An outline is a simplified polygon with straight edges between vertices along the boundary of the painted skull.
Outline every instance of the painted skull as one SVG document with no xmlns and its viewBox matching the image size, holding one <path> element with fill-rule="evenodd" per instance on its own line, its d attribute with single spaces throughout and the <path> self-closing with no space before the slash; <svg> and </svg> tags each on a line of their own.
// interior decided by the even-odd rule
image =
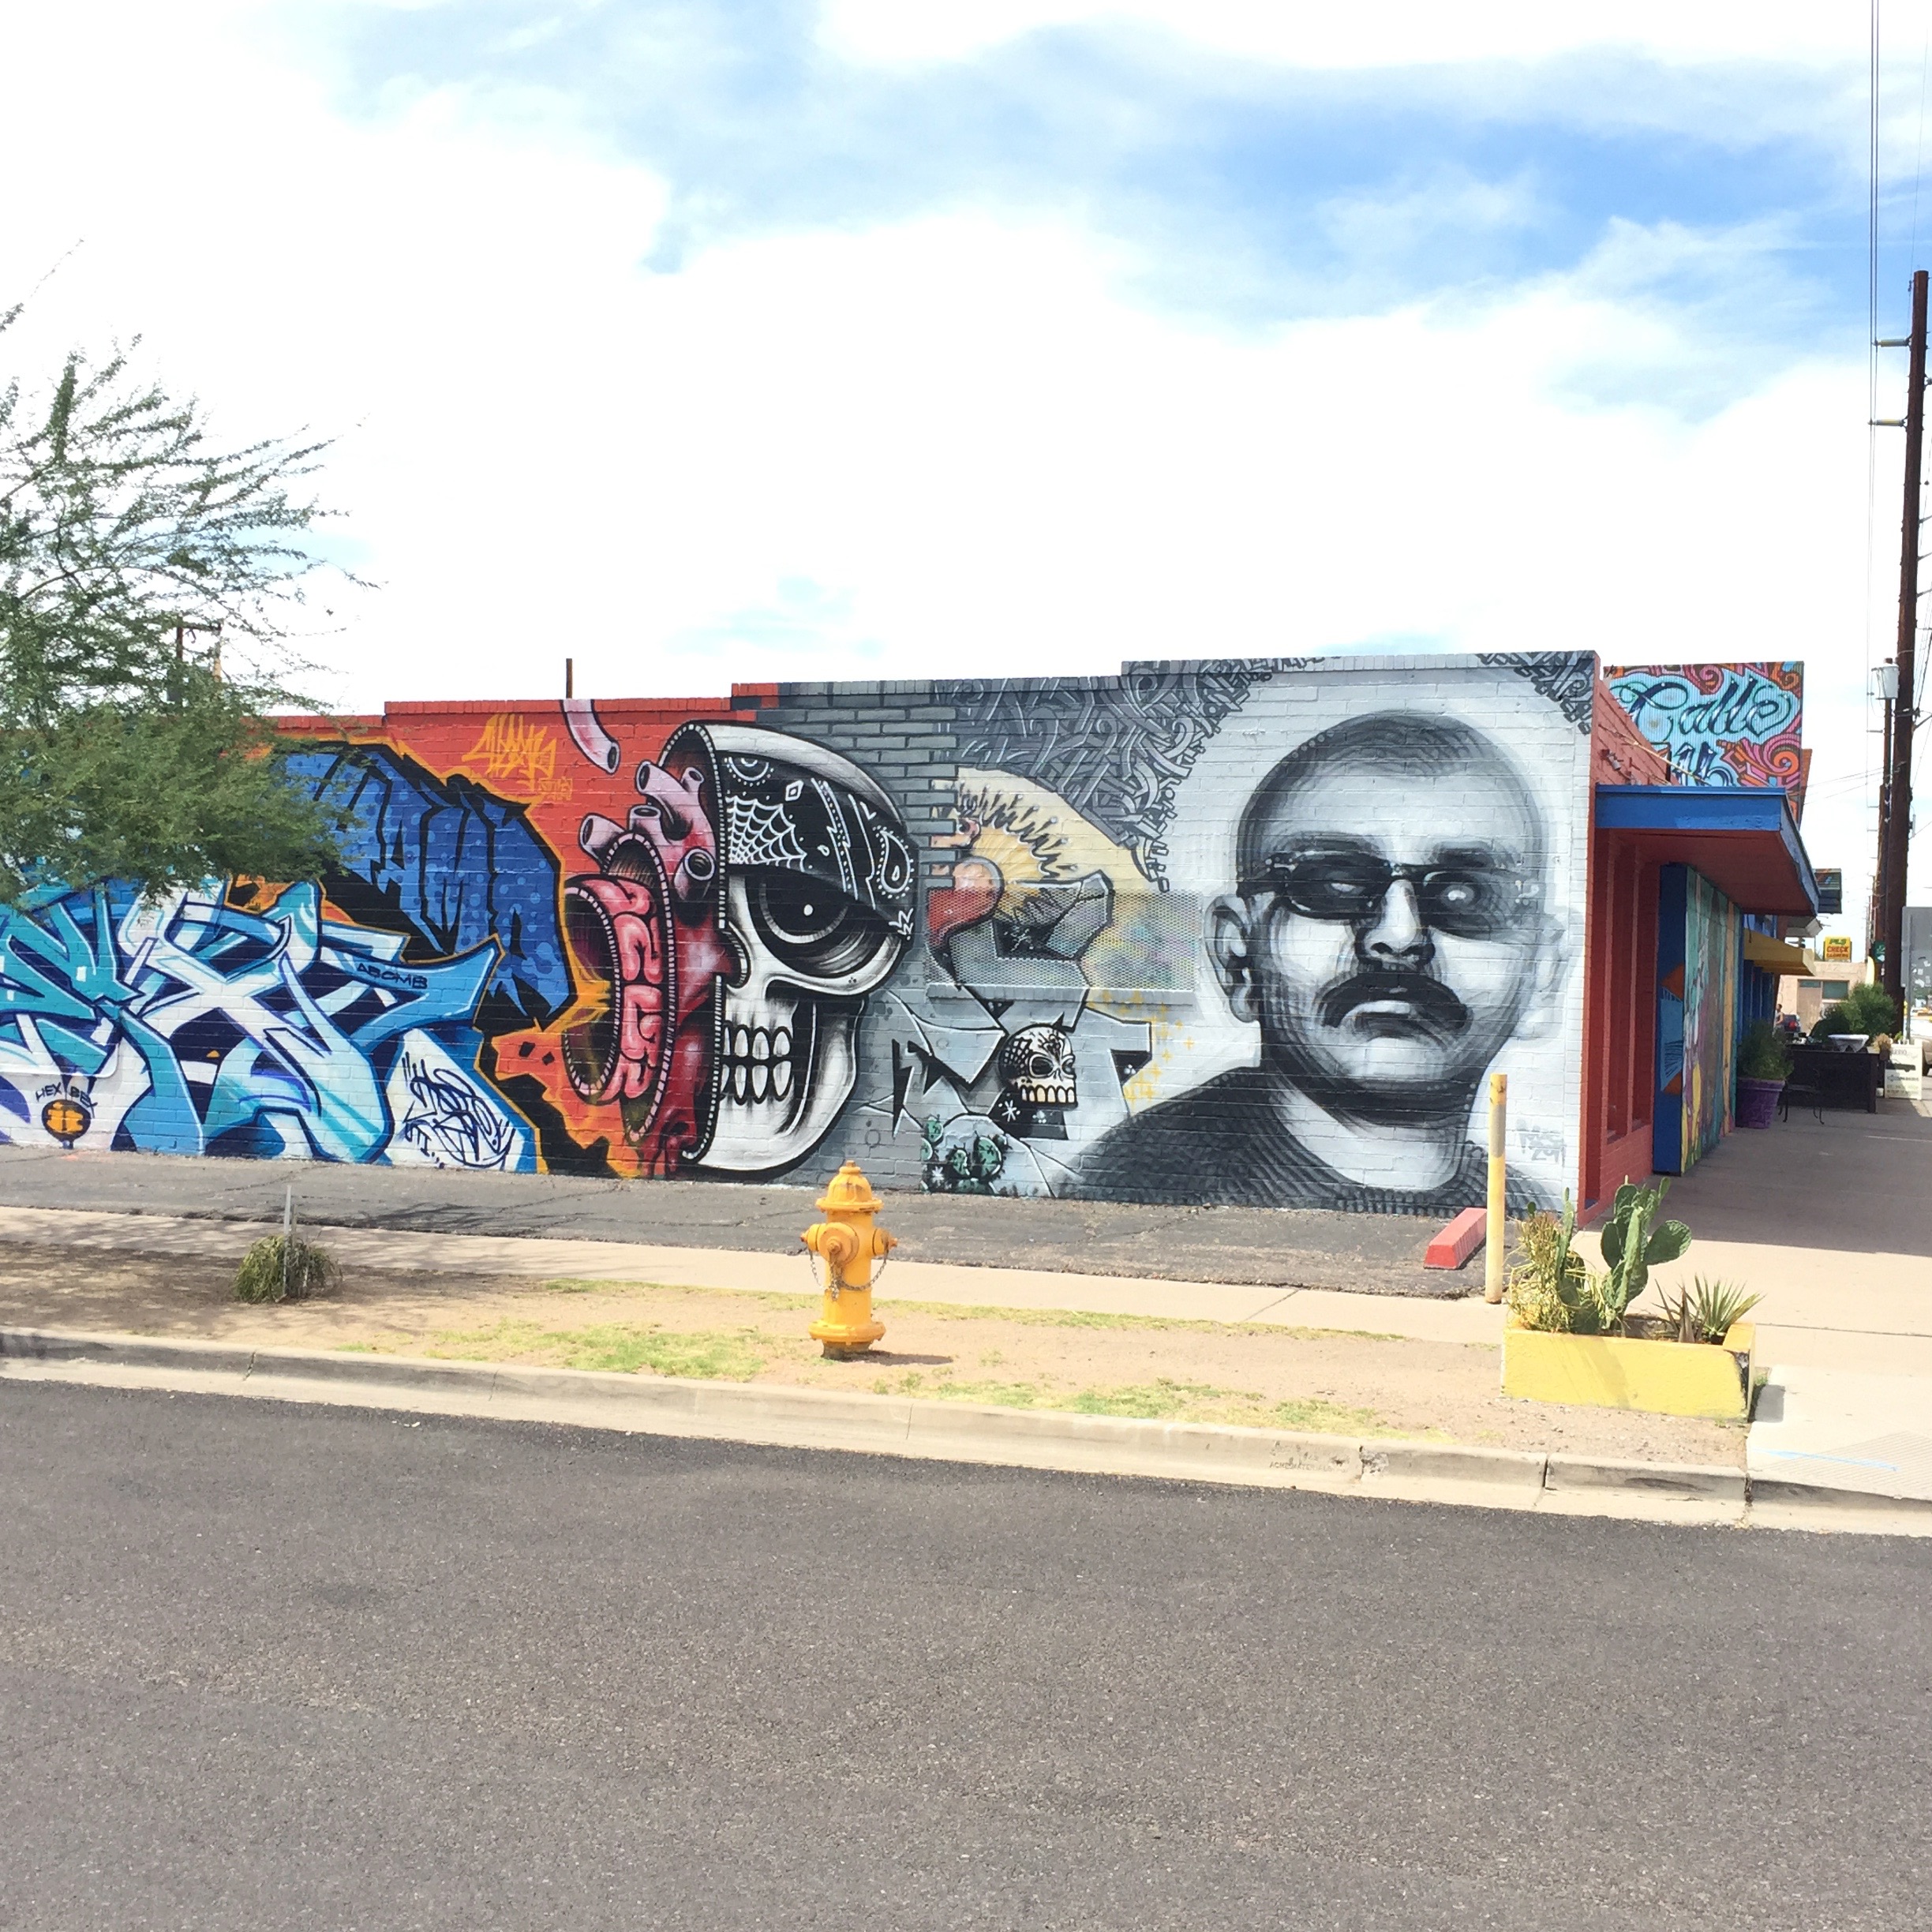
<svg viewBox="0 0 1932 1932">
<path fill-rule="evenodd" d="M 1077 1104 L 1074 1045 L 1067 1032 L 1058 1027 L 1038 1024 L 1021 1028 L 1006 1037 L 999 1050 L 998 1072 L 1007 1089 L 1020 1100 L 1034 1106 L 1073 1106 Z"/>
<path fill-rule="evenodd" d="M 733 1174 L 773 1171 L 799 1159 L 822 1138 L 851 1095 L 857 1074 L 856 1031 L 865 996 L 885 982 L 901 960 L 912 935 L 916 890 L 915 853 L 892 799 L 868 775 L 839 754 L 784 734 L 743 725 L 687 725 L 672 741 L 700 734 L 710 750 L 722 814 L 723 929 L 734 964 L 718 1006 L 717 1113 L 698 1166 Z"/>
<path fill-rule="evenodd" d="M 695 1166 L 739 1174 L 776 1171 L 800 1159 L 826 1134 L 849 1096 L 856 1078 L 856 1028 L 865 995 L 888 979 L 912 938 L 916 886 L 914 851 L 889 795 L 841 756 L 782 732 L 728 723 L 683 725 L 636 774 L 641 799 L 624 826 L 593 814 L 580 839 L 601 870 L 566 888 L 567 928 L 580 973 L 594 992 L 588 1017 L 565 1035 L 565 1060 L 573 1085 L 586 1100 L 620 1103 L 626 1136 L 653 1173 Z"/>
</svg>

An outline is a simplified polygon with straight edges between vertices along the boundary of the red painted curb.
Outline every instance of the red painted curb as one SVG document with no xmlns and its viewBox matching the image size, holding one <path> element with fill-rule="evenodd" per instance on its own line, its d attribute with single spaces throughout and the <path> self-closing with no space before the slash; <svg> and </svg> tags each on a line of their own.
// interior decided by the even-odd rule
<svg viewBox="0 0 1932 1932">
<path fill-rule="evenodd" d="M 1428 1267 L 1455 1269 L 1462 1267 L 1483 1244 L 1486 1237 L 1486 1209 L 1472 1207 L 1459 1212 L 1428 1244 L 1423 1264 Z"/>
</svg>

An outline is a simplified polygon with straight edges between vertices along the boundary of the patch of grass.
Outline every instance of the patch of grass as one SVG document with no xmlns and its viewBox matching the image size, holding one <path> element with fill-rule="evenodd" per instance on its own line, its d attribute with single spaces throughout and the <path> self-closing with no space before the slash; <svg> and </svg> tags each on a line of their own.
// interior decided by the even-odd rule
<svg viewBox="0 0 1932 1932">
<path fill-rule="evenodd" d="M 534 1357 L 546 1365 L 628 1373 L 647 1368 L 658 1374 L 692 1379 L 749 1380 L 764 1366 L 766 1357 L 754 1345 L 763 1340 L 752 1331 L 668 1333 L 652 1324 L 612 1324 L 564 1331 L 547 1330 L 537 1323 L 505 1319 L 487 1328 L 434 1331 L 423 1337 L 346 1345 L 345 1351 L 385 1354 L 417 1352 L 434 1358 L 489 1361 Z"/>
<path fill-rule="evenodd" d="M 630 1373 L 646 1367 L 657 1374 L 692 1379 L 747 1381 L 764 1366 L 765 1357 L 751 1345 L 759 1339 L 750 1331 L 674 1334 L 631 1324 L 581 1330 L 567 1339 L 566 1367 Z"/>
<path fill-rule="evenodd" d="M 964 1381 L 948 1378 L 941 1380 L 928 1392 L 934 1398 L 980 1403 L 996 1406 L 1024 1409 L 1054 1406 L 1051 1398 L 1035 1383 L 1003 1382 L 994 1380 Z"/>
<path fill-rule="evenodd" d="M 1269 1412 L 1268 1421 L 1274 1426 L 1298 1431 L 1334 1434 L 1391 1434 L 1374 1410 L 1344 1406 L 1319 1398 L 1286 1401 L 1275 1405 Z"/>
<path fill-rule="evenodd" d="M 1133 1330 L 1283 1336 L 1292 1339 L 1396 1342 L 1410 1339 L 1393 1333 L 1185 1318 L 1173 1318 L 1069 1309 L 1011 1308 L 987 1305 L 957 1305 L 890 1297 L 882 1301 L 882 1308 L 942 1320 L 1004 1321 L 1020 1325 L 1080 1329 Z M 523 1292 L 535 1294 L 632 1294 L 643 1292 L 690 1296 L 727 1294 L 787 1312 L 817 1309 L 819 1295 L 584 1278 L 547 1278 Z"/>
<path fill-rule="evenodd" d="M 869 1385 L 873 1394 L 1137 1419 L 1211 1422 L 1326 1433 L 1380 1436 L 1398 1434 L 1374 1410 L 1313 1397 L 1273 1402 L 1257 1392 L 1163 1376 L 1148 1383 L 1067 1391 L 1046 1382 L 960 1378 L 944 1367 L 932 1373 L 915 1368 L 878 1376 Z M 769 1349 L 784 1345 L 752 1329 L 673 1334 L 650 1324 L 608 1324 L 560 1331 L 531 1321 L 504 1319 L 488 1327 L 390 1336 L 339 1346 L 339 1351 L 373 1354 L 418 1353 L 437 1358 L 478 1361 L 532 1360 L 571 1368 L 632 1373 L 642 1370 L 681 1378 L 748 1381 L 765 1366 Z"/>
<path fill-rule="evenodd" d="M 1144 1419 L 1200 1421 L 1327 1433 L 1391 1433 L 1373 1410 L 1347 1406 L 1320 1398 L 1291 1399 L 1272 1403 L 1255 1392 L 1161 1377 L 1149 1383 L 1084 1390 L 1064 1405 L 1076 1413 Z"/>
<path fill-rule="evenodd" d="M 738 1300 L 790 1312 L 818 1308 L 821 1298 L 819 1295 L 699 1286 L 688 1284 L 589 1278 L 545 1278 L 520 1292 L 537 1294 L 631 1294 L 648 1293 L 695 1297 L 728 1294 Z"/>
<path fill-rule="evenodd" d="M 1024 1325 L 1083 1329 L 1182 1331 L 1207 1333 L 1282 1336 L 1298 1340 L 1400 1341 L 1410 1339 L 1391 1333 L 1295 1327 L 1271 1324 L 1223 1322 L 1205 1319 L 1161 1317 L 1088 1311 L 1002 1307 L 980 1305 L 954 1305 L 894 1299 L 881 1305 L 938 1320 L 1003 1321 Z"/>
<path fill-rule="evenodd" d="M 1161 1376 L 1151 1383 L 1083 1390 L 1067 1405 L 1074 1413 L 1151 1419 L 1178 1418 L 1185 1411 L 1198 1410 L 1206 1402 L 1224 1403 L 1243 1399 L 1241 1392 Z"/>
<path fill-rule="evenodd" d="M 871 1392 L 884 1395 L 910 1395 L 928 1400 L 969 1402 L 1002 1407 L 1028 1409 L 1058 1406 L 1047 1389 L 1035 1383 L 958 1380 L 948 1370 L 942 1370 L 929 1380 L 918 1371 L 908 1371 L 896 1377 L 879 1377 L 871 1383 Z"/>
</svg>

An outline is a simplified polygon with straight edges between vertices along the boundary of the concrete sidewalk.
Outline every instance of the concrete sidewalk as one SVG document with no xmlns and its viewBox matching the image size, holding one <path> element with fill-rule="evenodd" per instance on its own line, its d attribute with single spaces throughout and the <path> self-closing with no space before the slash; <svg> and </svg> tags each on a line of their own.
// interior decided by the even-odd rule
<svg viewBox="0 0 1932 1932">
<path fill-rule="evenodd" d="M 1747 1470 L 1756 1479 L 1789 1485 L 1829 1486 L 1880 1496 L 1932 1499 L 1932 1381 L 1923 1378 L 1779 1366 L 1760 1395 L 1747 1443 Z"/>
<path fill-rule="evenodd" d="M 1473 1296 L 1452 1301 L 1332 1290 L 1246 1287 L 1222 1282 L 959 1265 L 893 1256 L 880 1279 L 880 1298 L 991 1309 L 1044 1309 L 1331 1329 L 1425 1340 L 1490 1343 L 1500 1339 L 1505 1312 Z M 1739 1279 L 1765 1297 L 1758 1311 L 1760 1365 L 1905 1378 L 1932 1377 L 1932 1267 L 1912 1257 L 1862 1257 L 1856 1284 L 1807 1252 L 1763 1244 L 1697 1241 L 1683 1267 L 1659 1271 L 1659 1286 L 1691 1271 Z M 809 1294 L 814 1284 L 810 1259 L 796 1246 L 788 1253 L 573 1239 L 447 1234 L 305 1224 L 348 1268 L 454 1276 L 560 1277 L 763 1293 Z M 148 1256 L 173 1255 L 232 1261 L 274 1223 L 45 1208 L 0 1208 L 0 1237 L 28 1244 Z M 1579 1243 L 1595 1260 L 1595 1236 L 1586 1234 Z"/>
<path fill-rule="evenodd" d="M 1667 1279 L 1702 1276 L 1735 1280 L 1764 1298 L 1754 1312 L 1764 1359 L 1777 1364 L 1858 1373 L 1932 1377 L 1932 1103 L 1884 1101 L 1878 1114 L 1832 1110 L 1818 1120 L 1801 1110 L 1770 1130 L 1735 1132 L 1670 1189 L 1664 1211 L 1692 1228 L 1694 1243 L 1682 1262 L 1660 1272 Z"/>
<path fill-rule="evenodd" d="M 284 1188 L 294 1185 L 299 1213 L 356 1267 L 474 1274 L 543 1275 L 799 1292 L 811 1280 L 797 1237 L 815 1215 L 811 1188 L 660 1181 L 646 1183 L 455 1171 L 0 1149 L 0 1228 L 19 1237 L 166 1252 L 238 1255 L 258 1226 L 279 1221 Z M 1436 1339 L 1491 1340 L 1500 1331 L 1501 1312 L 1480 1302 L 1480 1260 L 1457 1273 L 1421 1269 L 1419 1254 L 1433 1227 L 1409 1219 L 1279 1211 L 1126 1207 L 1099 1202 L 891 1194 L 883 1219 L 900 1240 L 883 1294 L 943 1303 L 1327 1327 Z M 1838 1110 L 1731 1136 L 1672 1189 L 1665 1209 L 1694 1229 L 1690 1253 L 1661 1279 L 1701 1275 L 1736 1279 L 1764 1298 L 1755 1314 L 1765 1362 L 1843 1372 L 1932 1377 L 1932 1103 L 1885 1101 L 1877 1115 Z"/>
<path fill-rule="evenodd" d="M 816 1187 L 691 1181 L 631 1181 L 434 1169 L 0 1148 L 0 1205 L 256 1222 L 280 1219 L 285 1188 L 293 1186 L 302 1219 L 341 1228 L 685 1248 L 770 1255 L 795 1254 L 799 1231 L 815 1219 Z M 1480 1264 L 1461 1271 L 1425 1271 L 1421 1262 L 1436 1221 L 1290 1210 L 1141 1206 L 1071 1200 L 889 1193 L 883 1220 L 901 1240 L 901 1260 L 1155 1279 L 1182 1273 L 1201 1282 L 1454 1299 L 1481 1288 Z"/>
<path fill-rule="evenodd" d="M 1861 1490 L 1876 1496 L 1932 1500 L 1932 1376 L 1898 1372 L 1913 1351 L 1932 1359 L 1932 1300 L 1922 1282 L 1894 1282 L 1888 1299 L 1788 1280 L 1773 1271 L 1766 1305 L 1810 1320 L 1760 1327 L 1759 1362 L 1772 1376 L 1747 1445 L 1751 1474 L 1799 1496 L 1807 1489 Z M 882 1310 L 889 1317 L 893 1301 L 983 1311 L 1057 1310 L 1398 1337 L 1419 1342 L 1493 1344 L 1500 1339 L 1504 1311 L 1475 1298 L 1451 1301 L 1328 1290 L 1283 1290 L 894 1260 L 880 1282 Z M 806 1294 L 814 1284 L 805 1256 L 579 1240 L 451 1234 L 309 1226 L 351 1271 L 467 1278 L 577 1279 L 758 1294 Z M 33 1208 L 0 1208 L 0 1240 L 71 1252 L 233 1263 L 269 1223 Z M 1702 1256 L 1713 1270 L 1749 1277 L 1786 1252 L 1749 1244 L 1713 1243 Z M 1872 1325 L 1880 1321 L 1914 1324 L 1903 1332 Z"/>
<path fill-rule="evenodd" d="M 915 1261 L 893 1256 L 878 1283 L 882 1308 L 896 1299 L 962 1308 L 1069 1310 L 1088 1313 L 1332 1329 L 1421 1340 L 1482 1342 L 1500 1337 L 1503 1311 L 1475 1297 L 1454 1301 L 1327 1290 L 1297 1290 Z M 561 1278 L 758 1293 L 809 1294 L 815 1286 L 810 1259 L 797 1245 L 788 1253 L 570 1239 L 425 1233 L 304 1223 L 304 1229 L 349 1270 L 447 1275 Z M 140 1256 L 189 1256 L 234 1263 L 272 1223 L 47 1208 L 0 1208 L 0 1240 Z"/>
</svg>

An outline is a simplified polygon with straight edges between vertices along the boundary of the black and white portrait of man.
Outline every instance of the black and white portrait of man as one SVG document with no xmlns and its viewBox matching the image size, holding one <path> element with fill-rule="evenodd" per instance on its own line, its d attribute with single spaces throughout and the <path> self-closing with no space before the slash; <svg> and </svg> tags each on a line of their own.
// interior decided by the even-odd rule
<svg viewBox="0 0 1932 1932">
<path fill-rule="evenodd" d="M 1272 768 L 1245 804 L 1236 834 L 1234 891 L 1211 905 L 1205 939 L 1216 980 L 1234 1017 L 1258 1028 L 1259 1064 L 1233 1070 L 1132 1117 L 1098 1142 L 1081 1169 L 1082 1192 L 1115 1200 L 1189 1201 L 1445 1215 L 1485 1201 L 1487 1158 L 1469 1134 L 1478 1087 L 1507 1043 L 1550 1026 L 1563 964 L 1562 929 L 1547 901 L 1548 844 L 1543 817 L 1526 781 L 1500 744 L 1465 722 L 1420 711 L 1385 710 L 1350 717 L 1309 739 Z M 1511 1211 L 1537 1204 L 1530 1190 L 1512 1176 Z"/>
</svg>

